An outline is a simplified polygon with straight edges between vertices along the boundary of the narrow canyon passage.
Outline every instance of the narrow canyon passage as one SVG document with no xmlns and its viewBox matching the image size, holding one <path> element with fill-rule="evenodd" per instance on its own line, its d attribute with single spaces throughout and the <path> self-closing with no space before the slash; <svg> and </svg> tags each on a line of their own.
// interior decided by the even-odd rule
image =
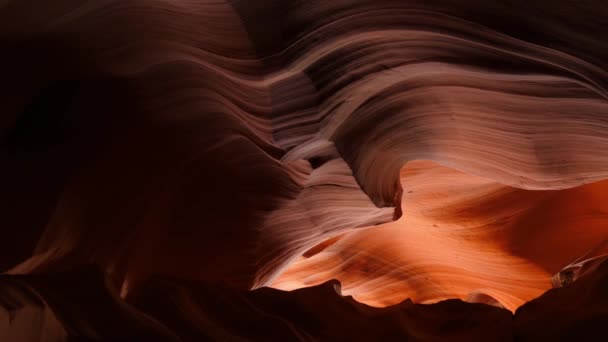
<svg viewBox="0 0 608 342">
<path fill-rule="evenodd" d="M 0 0 L 0 341 L 508 341 L 599 340 L 608 321 L 608 9 L 601 0 L 502 0 Z"/>
</svg>

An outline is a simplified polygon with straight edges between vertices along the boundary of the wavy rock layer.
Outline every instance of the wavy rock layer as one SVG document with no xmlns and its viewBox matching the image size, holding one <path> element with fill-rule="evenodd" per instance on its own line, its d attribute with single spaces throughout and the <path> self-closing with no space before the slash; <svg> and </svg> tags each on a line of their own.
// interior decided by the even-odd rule
<svg viewBox="0 0 608 342">
<path fill-rule="evenodd" d="M 552 275 L 608 239 L 608 207 L 608 41 L 604 38 L 608 7 L 588 1 L 563 1 L 553 4 L 514 0 L 493 4 L 475 0 L 336 0 L 230 0 L 58 0 L 46 3 L 32 0 L 0 0 L 0 73 L 5 81 L 0 87 L 0 251 L 0 270 L 9 274 L 5 291 L 18 307 L 30 307 L 15 323 L 34 322 L 41 334 L 62 338 L 74 332 L 41 294 L 52 274 L 92 263 L 109 275 L 107 287 L 127 299 L 142 291 L 151 278 L 179 279 L 178 283 L 221 283 L 235 289 L 235 306 L 248 305 L 241 292 L 258 288 L 258 293 L 283 293 L 261 288 L 297 289 L 339 279 L 344 293 L 372 306 L 391 306 L 409 298 L 418 303 L 434 303 L 451 297 L 515 310 L 550 288 Z M 176 336 L 196 328 L 197 317 L 208 317 L 196 304 L 197 294 L 174 307 L 170 298 L 163 304 L 175 310 L 190 301 L 192 312 L 170 324 Z M 428 307 L 406 304 L 414 317 L 424 310 L 499 310 L 491 307 L 451 302 Z M 397 327 L 405 318 L 393 318 L 393 309 L 372 309 L 349 302 L 356 308 L 364 307 L 406 335 L 416 339 L 418 328 Z M 113 296 L 114 310 L 132 318 L 122 322 L 147 335 L 149 320 L 128 312 Z M 15 285 L 12 279 L 42 277 L 39 285 Z M 304 331 L 295 335 L 334 338 L 338 333 Z M 464 326 L 481 326 L 485 316 L 474 314 Z M 301 290 L 293 298 L 314 297 L 317 290 Z M 296 325 L 323 313 L 315 310 L 306 318 L 294 318 Z M 61 297 L 60 301 L 76 301 L 77 293 Z"/>
<path fill-rule="evenodd" d="M 401 173 L 401 185 L 404 190 L 401 202 L 403 216 L 395 222 L 347 233 L 316 254 L 299 259 L 273 283 L 274 287 L 286 290 L 323 283 L 331 279 L 341 280 L 344 294 L 353 295 L 357 300 L 376 306 L 384 306 L 398 303 L 407 298 L 423 303 L 452 298 L 466 299 L 470 294 L 481 293 L 489 296 L 511 310 L 538 296 L 551 287 L 551 277 L 566 265 L 593 249 L 608 236 L 608 182 L 604 181 L 560 191 L 531 191 L 510 187 L 485 178 L 472 176 L 428 161 L 417 161 L 406 164 Z"/>
</svg>

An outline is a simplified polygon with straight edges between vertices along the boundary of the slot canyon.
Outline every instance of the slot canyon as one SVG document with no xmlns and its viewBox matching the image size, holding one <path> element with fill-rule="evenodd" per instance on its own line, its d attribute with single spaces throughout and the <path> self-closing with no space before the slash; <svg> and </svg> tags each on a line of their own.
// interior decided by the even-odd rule
<svg viewBox="0 0 608 342">
<path fill-rule="evenodd" d="M 598 0 L 67 0 L 0 0 L 0 230 L 0 341 L 605 341 L 608 315 L 608 4 Z"/>
</svg>

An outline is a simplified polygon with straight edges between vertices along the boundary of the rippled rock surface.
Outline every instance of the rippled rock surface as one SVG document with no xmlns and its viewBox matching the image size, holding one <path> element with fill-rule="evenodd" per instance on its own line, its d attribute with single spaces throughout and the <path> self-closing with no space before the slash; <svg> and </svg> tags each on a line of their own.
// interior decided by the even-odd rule
<svg viewBox="0 0 608 342">
<path fill-rule="evenodd" d="M 54 0 L 0 0 L 0 254 L 0 340 L 212 340 L 494 340 L 595 339 L 606 319 L 603 295 L 608 225 L 608 7 L 599 1 L 366 0 Z"/>
</svg>

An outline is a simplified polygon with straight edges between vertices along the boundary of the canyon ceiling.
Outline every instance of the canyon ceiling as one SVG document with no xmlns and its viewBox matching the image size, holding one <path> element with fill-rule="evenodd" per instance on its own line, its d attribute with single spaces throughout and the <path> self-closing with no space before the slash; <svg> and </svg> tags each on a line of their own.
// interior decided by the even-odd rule
<svg viewBox="0 0 608 342">
<path fill-rule="evenodd" d="M 0 0 L 0 272 L 0 341 L 102 340 L 107 341 L 339 341 L 343 340 L 486 341 L 604 340 L 608 314 L 608 177 L 608 7 L 603 1 L 353 0 Z"/>
</svg>

